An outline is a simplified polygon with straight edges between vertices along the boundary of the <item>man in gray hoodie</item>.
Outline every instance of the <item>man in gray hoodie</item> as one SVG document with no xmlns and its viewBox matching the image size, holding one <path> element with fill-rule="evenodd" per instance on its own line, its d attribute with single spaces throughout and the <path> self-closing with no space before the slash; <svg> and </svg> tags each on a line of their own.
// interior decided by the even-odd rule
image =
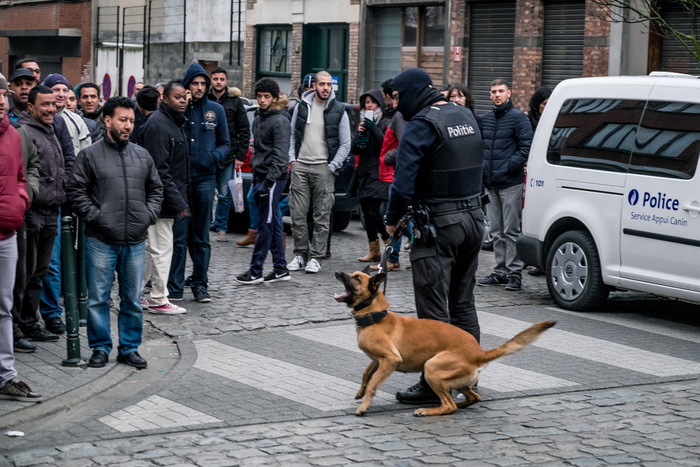
<svg viewBox="0 0 700 467">
<path fill-rule="evenodd" d="M 331 75 L 325 71 L 317 72 L 313 89 L 304 93 L 293 114 L 291 124 L 292 129 L 289 156 L 292 165 L 289 204 L 291 215 L 295 257 L 288 265 L 289 271 L 296 271 L 303 268 L 307 273 L 318 273 L 321 269 L 320 261 L 326 253 L 327 243 L 330 227 L 330 217 L 335 199 L 335 177 L 349 155 L 351 143 L 351 135 L 349 121 L 343 104 L 335 100 Z M 308 209 L 312 209 L 314 226 L 313 239 L 309 241 L 307 219 Z"/>
</svg>

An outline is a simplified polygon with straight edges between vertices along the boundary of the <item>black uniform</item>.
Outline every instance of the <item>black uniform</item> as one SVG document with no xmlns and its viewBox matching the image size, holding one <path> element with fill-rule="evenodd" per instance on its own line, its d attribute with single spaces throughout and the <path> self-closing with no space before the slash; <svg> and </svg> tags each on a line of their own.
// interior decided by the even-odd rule
<svg viewBox="0 0 700 467">
<path fill-rule="evenodd" d="M 477 122 L 472 112 L 464 107 L 449 103 L 439 104 L 446 100 L 431 86 L 430 77 L 421 69 L 410 69 L 398 75 L 392 83 L 394 90 L 400 92 L 398 108 L 408 122 L 399 146 L 393 184 L 391 188 L 385 221 L 386 225 L 395 225 L 407 210 L 409 205 L 413 207 L 416 226 L 410 256 L 418 317 L 438 320 L 450 323 L 472 334 L 479 341 L 480 334 L 473 293 L 479 253 L 483 235 L 483 212 L 480 206 L 483 156 L 482 142 Z"/>
</svg>

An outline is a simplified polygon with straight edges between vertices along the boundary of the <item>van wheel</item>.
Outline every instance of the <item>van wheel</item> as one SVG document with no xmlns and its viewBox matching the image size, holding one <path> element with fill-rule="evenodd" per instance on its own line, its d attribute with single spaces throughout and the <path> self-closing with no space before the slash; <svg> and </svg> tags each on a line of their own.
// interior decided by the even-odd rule
<svg viewBox="0 0 700 467">
<path fill-rule="evenodd" d="M 569 231 L 559 236 L 552 245 L 547 258 L 547 283 L 550 294 L 558 306 L 567 310 L 580 311 L 587 311 L 595 309 L 604 305 L 610 290 L 603 282 L 602 278 L 600 261 L 595 243 L 589 234 L 584 231 Z"/>
</svg>

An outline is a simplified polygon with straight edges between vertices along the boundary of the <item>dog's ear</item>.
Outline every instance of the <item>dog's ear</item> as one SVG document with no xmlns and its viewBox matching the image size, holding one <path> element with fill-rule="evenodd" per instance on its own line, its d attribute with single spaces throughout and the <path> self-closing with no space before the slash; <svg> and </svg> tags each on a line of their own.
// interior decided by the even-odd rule
<svg viewBox="0 0 700 467">
<path fill-rule="evenodd" d="M 370 265 L 367 265 L 362 271 L 364 274 L 371 275 L 371 270 Z"/>
<path fill-rule="evenodd" d="M 386 279 L 386 273 L 379 273 L 374 276 L 370 278 L 369 285 L 368 287 L 371 293 L 373 294 L 379 289 L 379 285 Z"/>
</svg>

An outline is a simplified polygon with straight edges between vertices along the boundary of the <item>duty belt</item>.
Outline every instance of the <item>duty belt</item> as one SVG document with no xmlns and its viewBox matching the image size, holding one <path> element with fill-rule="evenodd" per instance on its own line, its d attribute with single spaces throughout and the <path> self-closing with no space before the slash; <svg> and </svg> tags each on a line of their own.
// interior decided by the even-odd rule
<svg viewBox="0 0 700 467">
<path fill-rule="evenodd" d="M 450 212 L 469 210 L 475 209 L 481 207 L 481 199 L 480 194 L 464 200 L 447 201 L 428 205 L 430 212 L 434 215 Z"/>
</svg>

